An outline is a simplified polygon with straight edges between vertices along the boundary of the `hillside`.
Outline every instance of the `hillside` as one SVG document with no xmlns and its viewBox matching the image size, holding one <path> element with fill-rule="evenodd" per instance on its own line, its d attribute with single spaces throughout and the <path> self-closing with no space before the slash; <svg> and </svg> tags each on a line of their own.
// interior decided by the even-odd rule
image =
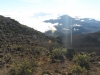
<svg viewBox="0 0 100 75">
<path fill-rule="evenodd" d="M 51 53 L 49 52 L 51 52 L 53 48 L 61 48 L 63 46 L 61 41 L 59 39 L 52 37 L 48 36 L 45 34 L 35 30 L 36 29 L 31 28 L 21 24 L 15 20 L 8 17 L 5 17 L 0 15 L 0 67 L 5 66 L 4 70 L 5 69 L 6 70 L 5 68 L 15 62 L 18 63 L 29 59 L 29 61 L 33 59 L 31 58 L 37 58 L 42 56 L 43 55 L 47 55 Z"/>
<path fill-rule="evenodd" d="M 63 34 L 60 36 L 57 37 L 60 38 L 65 46 L 68 48 L 68 47 L 72 47 L 76 50 L 81 51 L 91 52 L 95 51 L 100 52 L 100 31 L 92 33 L 80 34 L 73 34 L 72 37 L 72 46 L 71 43 L 71 35 L 69 34 L 65 35 Z M 55 33 L 56 33 L 56 32 L 55 31 Z"/>
<path fill-rule="evenodd" d="M 100 51 L 100 31 L 98 32 L 85 34 L 79 34 L 73 35 L 73 47 L 76 48 L 82 49 L 86 51 L 99 51 L 100 53 L 99 49 Z"/>
<path fill-rule="evenodd" d="M 43 43 L 42 43 L 43 41 L 46 47 L 49 43 L 48 41 L 51 41 L 51 44 L 53 42 L 54 44 L 54 42 L 60 45 L 62 44 L 58 43 L 59 41 L 60 43 L 59 39 L 58 39 L 51 37 L 48 36 L 40 32 L 35 30 L 32 28 L 28 27 L 24 25 L 22 25 L 18 22 L 13 19 L 6 17 L 0 16 L 0 35 L 1 33 L 0 40 L 0 45 L 15 44 L 22 44 L 33 45 L 38 44 L 39 45 L 43 45 Z"/>
<path fill-rule="evenodd" d="M 63 46 L 62 42 L 68 42 L 68 39 L 64 41 L 62 41 L 58 38 L 48 36 L 45 34 L 35 30 L 34 29 L 21 24 L 15 20 L 8 17 L 0 16 L 0 75 L 73 75 L 78 72 L 78 73 L 82 73 L 84 75 L 99 75 L 100 73 L 100 54 L 96 52 L 90 53 L 79 52 L 75 51 L 72 49 L 67 49 Z M 86 62 L 85 63 L 85 65 L 83 63 L 83 66 L 78 65 L 75 62 L 75 56 L 76 54 L 79 59 L 81 55 L 82 60 L 78 59 L 77 60 Z M 79 40 L 76 37 L 76 40 L 73 39 L 73 41 Z M 85 60 L 86 58 L 87 60 L 89 56 L 89 61 Z M 85 71 L 83 67 L 85 66 Z M 75 70 L 74 67 L 74 66 L 76 66 Z M 65 37 L 60 37 L 63 38 Z M 79 54 L 79 58 L 78 56 Z M 85 59 L 83 58 L 85 57 Z"/>
</svg>

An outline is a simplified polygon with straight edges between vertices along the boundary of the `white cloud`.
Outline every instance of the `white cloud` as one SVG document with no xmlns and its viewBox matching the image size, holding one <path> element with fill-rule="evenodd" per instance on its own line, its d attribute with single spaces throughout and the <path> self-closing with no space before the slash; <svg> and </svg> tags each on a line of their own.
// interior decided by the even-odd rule
<svg viewBox="0 0 100 75">
<path fill-rule="evenodd" d="M 78 0 L 52 0 L 56 2 L 65 3 L 72 4 L 78 2 Z"/>
<path fill-rule="evenodd" d="M 68 1 L 66 0 L 52 0 L 54 1 L 62 3 Z"/>
<path fill-rule="evenodd" d="M 64 11 L 64 9 L 61 10 L 57 9 L 55 10 L 39 10 L 31 11 L 33 10 L 28 11 L 24 11 L 16 12 L 17 11 L 13 12 L 0 12 L 0 14 L 6 16 L 6 17 L 10 17 L 20 22 L 20 23 L 28 26 L 38 30 L 42 32 L 45 32 L 47 30 L 51 30 L 49 29 L 55 30 L 54 26 L 57 24 L 45 23 L 43 21 L 51 19 L 58 19 L 56 18 L 67 13 L 69 13 L 68 16 L 69 14 L 73 16 L 78 15 L 79 15 L 83 16 L 81 15 L 82 13 L 84 17 L 85 15 L 83 13 L 85 12 L 81 13 L 81 11 L 79 12 L 75 11 L 74 14 L 71 12 Z M 45 14 L 43 15 L 41 15 L 41 12 Z M 78 13 L 80 14 L 77 14 Z"/>
<path fill-rule="evenodd" d="M 42 3 L 42 0 L 23 0 L 21 1 L 31 2 L 38 3 Z"/>
<path fill-rule="evenodd" d="M 93 16 L 91 17 L 97 17 L 98 19 L 99 12 L 93 11 L 87 11 L 89 12 L 82 10 L 84 11 L 79 10 L 75 8 L 74 9 L 73 3 L 77 2 L 79 0 L 51 0 L 53 1 L 60 2 L 64 2 L 66 5 L 64 7 L 60 7 L 59 5 L 59 8 L 55 7 L 50 9 L 47 8 L 47 11 L 45 8 L 41 9 L 34 9 L 30 8 L 25 10 L 25 9 L 22 10 L 18 12 L 19 11 L 15 11 L 7 12 L 9 11 L 5 12 L 0 12 L 0 14 L 5 16 L 10 17 L 14 19 L 15 19 L 21 23 L 38 30 L 42 32 L 43 32 L 50 29 L 50 28 L 52 29 L 55 24 L 46 23 L 42 22 L 45 20 L 52 19 L 58 19 L 56 18 L 62 15 L 68 14 L 68 15 L 73 17 L 78 16 L 85 17 L 89 17 Z M 42 3 L 43 0 L 24 0 L 22 1 L 33 2 L 38 3 Z M 97 14 L 92 14 L 95 13 Z M 41 13 L 42 11 L 42 15 Z"/>
<path fill-rule="evenodd" d="M 57 24 L 46 23 L 42 21 L 44 21 L 50 19 L 55 19 L 59 16 L 55 13 L 49 12 L 42 12 L 43 13 L 46 14 L 44 16 L 38 15 L 35 14 L 37 14 L 41 13 L 40 11 L 24 11 L 22 12 L 0 12 L 1 15 L 8 17 L 10 17 L 18 21 L 22 24 L 26 25 L 33 28 L 42 32 L 44 32 L 48 30 L 52 30 L 50 29 L 55 30 L 57 30 L 53 27 Z M 35 15 L 35 17 L 33 16 Z"/>
</svg>

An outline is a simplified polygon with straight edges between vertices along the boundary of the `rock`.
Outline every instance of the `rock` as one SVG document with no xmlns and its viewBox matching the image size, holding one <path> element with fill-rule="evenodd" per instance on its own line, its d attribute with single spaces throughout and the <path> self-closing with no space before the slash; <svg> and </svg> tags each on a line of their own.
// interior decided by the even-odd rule
<svg viewBox="0 0 100 75">
<path fill-rule="evenodd" d="M 72 48 L 68 48 L 65 56 L 66 56 L 66 59 L 67 57 L 70 61 L 72 59 L 75 53 L 74 49 Z"/>
<path fill-rule="evenodd" d="M 89 56 L 94 57 L 98 55 L 98 53 L 97 52 L 93 52 L 89 54 Z"/>
<path fill-rule="evenodd" d="M 6 68 L 10 68 L 10 65 L 6 65 Z"/>
<path fill-rule="evenodd" d="M 68 73 L 68 75 L 72 75 L 72 73 Z"/>
<path fill-rule="evenodd" d="M 68 75 L 66 73 L 62 73 L 62 75 Z"/>
<path fill-rule="evenodd" d="M 67 68 L 65 67 L 67 66 L 62 66 L 63 69 Z"/>
<path fill-rule="evenodd" d="M 54 71 L 57 73 L 59 73 L 59 71 L 57 70 Z"/>
<path fill-rule="evenodd" d="M 3 53 L 3 50 L 0 50 L 0 53 Z"/>
<path fill-rule="evenodd" d="M 60 56 L 58 57 L 54 56 L 56 57 L 52 58 L 52 63 L 63 63 L 65 60 L 64 56 Z"/>
<path fill-rule="evenodd" d="M 97 63 L 100 64 L 100 62 Z"/>
<path fill-rule="evenodd" d="M 3 56 L 3 54 L 0 54 L 0 58 L 4 57 Z"/>
<path fill-rule="evenodd" d="M 4 66 L 0 65 L 0 69 L 1 68 Z"/>
<path fill-rule="evenodd" d="M 91 59 L 90 62 L 95 62 L 95 60 L 93 59 Z"/>
<path fill-rule="evenodd" d="M 44 71 L 41 75 L 53 75 L 53 74 L 47 71 L 48 72 Z"/>
</svg>

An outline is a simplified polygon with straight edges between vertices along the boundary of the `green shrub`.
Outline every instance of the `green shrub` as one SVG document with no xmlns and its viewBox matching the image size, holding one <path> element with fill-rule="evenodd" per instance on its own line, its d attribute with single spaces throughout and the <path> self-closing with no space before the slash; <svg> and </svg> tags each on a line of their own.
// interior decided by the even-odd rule
<svg viewBox="0 0 100 75">
<path fill-rule="evenodd" d="M 73 60 L 75 63 L 75 64 L 72 68 L 72 74 L 77 75 L 86 75 L 86 73 L 88 73 L 89 64 L 88 66 L 89 58 L 90 57 L 86 54 L 83 54 L 77 53 L 78 54 L 74 55 Z"/>
<path fill-rule="evenodd" d="M 22 50 L 23 47 L 20 45 L 14 44 L 13 46 L 12 44 L 12 49 L 17 50 Z"/>
<path fill-rule="evenodd" d="M 20 63 L 13 63 L 11 66 L 10 75 L 29 75 L 33 74 L 33 73 L 37 66 L 37 61 L 36 63 L 35 59 L 31 61 L 25 61 L 19 64 Z"/>
<path fill-rule="evenodd" d="M 81 66 L 82 67 L 88 68 L 86 67 L 88 67 L 87 64 L 89 61 L 89 56 L 85 54 L 81 54 L 79 53 L 75 55 L 74 54 L 73 60 L 76 64 Z"/>
<path fill-rule="evenodd" d="M 10 71 L 10 75 L 22 75 L 20 74 L 21 72 L 21 64 L 12 64 L 11 67 L 12 69 Z"/>
<path fill-rule="evenodd" d="M 87 73 L 87 69 L 84 67 L 82 68 L 81 66 L 77 65 L 76 65 L 72 67 L 72 74 L 81 75 L 84 73 L 84 74 Z"/>
<path fill-rule="evenodd" d="M 57 57 L 64 55 L 66 52 L 66 48 L 62 48 L 60 49 L 56 48 L 52 50 L 51 55 L 52 58 L 56 56 Z"/>
<path fill-rule="evenodd" d="M 34 53 L 38 55 L 39 56 L 45 56 L 50 52 L 44 47 L 35 47 L 34 49 Z"/>
</svg>

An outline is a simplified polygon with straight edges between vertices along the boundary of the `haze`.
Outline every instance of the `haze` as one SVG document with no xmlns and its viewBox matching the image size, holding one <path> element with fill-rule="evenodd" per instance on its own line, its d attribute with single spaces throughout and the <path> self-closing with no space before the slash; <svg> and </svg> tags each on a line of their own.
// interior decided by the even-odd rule
<svg viewBox="0 0 100 75">
<path fill-rule="evenodd" d="M 84 17 L 99 19 L 100 19 L 100 8 L 99 10 L 100 4 L 99 5 L 100 1 L 100 0 L 1 0 L 0 3 L 0 15 L 1 15 L 15 19 L 21 23 L 38 30 L 42 32 L 45 32 L 47 30 L 53 29 L 55 30 L 54 26 L 58 24 L 44 23 L 43 21 L 50 19 L 55 19 L 60 16 L 63 15 L 67 14 L 68 15 L 72 17 L 78 16 L 79 18 Z"/>
</svg>

